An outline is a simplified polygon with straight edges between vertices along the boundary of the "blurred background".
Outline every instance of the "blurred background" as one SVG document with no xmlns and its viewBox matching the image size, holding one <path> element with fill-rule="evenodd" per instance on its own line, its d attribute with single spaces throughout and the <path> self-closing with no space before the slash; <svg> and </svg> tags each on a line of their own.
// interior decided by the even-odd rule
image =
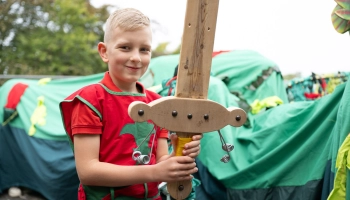
<svg viewBox="0 0 350 200">
<path fill-rule="evenodd" d="M 103 37 L 103 25 L 110 12 L 118 8 L 133 7 L 139 9 L 151 18 L 154 35 L 153 40 L 153 58 L 162 55 L 179 53 L 187 0 L 154 0 L 150 1 L 140 0 L 129 1 L 125 0 L 114 1 L 100 0 L 76 0 L 72 1 L 64 0 L 49 1 L 39 0 L 1 0 L 0 5 L 0 73 L 1 83 L 10 78 L 26 77 L 55 76 L 76 76 L 89 75 L 103 72 L 107 70 L 106 65 L 100 60 L 96 46 Z M 346 71 L 350 69 L 348 60 L 350 43 L 349 34 L 339 34 L 332 25 L 331 14 L 336 4 L 334 1 L 301 0 L 289 1 L 268 0 L 262 1 L 243 1 L 221 0 L 219 6 L 214 51 L 253 50 L 276 62 L 284 78 L 309 76 L 313 72 L 317 74 L 328 73 L 335 73 L 339 71 Z"/>
</svg>

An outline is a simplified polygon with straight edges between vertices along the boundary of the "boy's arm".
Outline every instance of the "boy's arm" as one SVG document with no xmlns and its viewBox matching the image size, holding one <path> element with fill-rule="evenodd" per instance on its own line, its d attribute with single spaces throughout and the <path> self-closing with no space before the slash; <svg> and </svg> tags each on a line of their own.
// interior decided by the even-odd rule
<svg viewBox="0 0 350 200">
<path fill-rule="evenodd" d="M 174 155 L 169 155 L 168 142 L 166 138 L 159 138 L 157 142 L 158 142 L 158 145 L 156 155 L 156 162 L 158 163 L 169 158 L 170 157 Z"/>
<path fill-rule="evenodd" d="M 131 185 L 139 183 L 152 182 L 158 178 L 154 176 L 156 175 L 153 170 L 156 170 L 156 167 L 150 165 L 138 166 L 124 166 L 116 165 L 99 161 L 100 135 L 83 134 L 74 135 L 74 151 L 77 171 L 81 182 L 86 185 L 92 185 L 109 186 L 113 187 L 120 186 Z"/>
<path fill-rule="evenodd" d="M 99 161 L 100 135 L 77 134 L 79 135 L 74 135 L 74 153 L 78 175 L 82 184 L 85 185 L 89 185 L 113 187 L 131 185 L 149 182 L 159 182 L 174 181 L 187 180 L 191 179 L 190 174 L 194 173 L 198 170 L 192 158 L 186 156 L 174 157 L 163 162 L 153 165 L 145 165 L 125 166 L 112 164 Z M 168 151 L 167 149 L 166 138 L 165 141 L 165 150 L 164 147 L 163 140 L 160 141 L 160 149 L 158 146 L 157 153 L 161 153 L 162 160 Z"/>
</svg>

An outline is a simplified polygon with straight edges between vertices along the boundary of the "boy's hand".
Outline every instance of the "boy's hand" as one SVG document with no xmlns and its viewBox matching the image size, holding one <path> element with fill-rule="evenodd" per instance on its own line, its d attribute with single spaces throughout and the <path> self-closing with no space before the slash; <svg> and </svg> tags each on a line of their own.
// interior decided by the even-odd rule
<svg viewBox="0 0 350 200">
<path fill-rule="evenodd" d="M 192 158 L 196 158 L 199 155 L 200 151 L 200 139 L 202 138 L 202 134 L 200 134 L 192 136 L 192 141 L 188 143 L 185 144 L 184 149 L 182 152 L 184 156 L 188 156 Z M 171 139 L 174 151 L 173 150 L 173 154 L 176 148 L 177 135 L 175 134 L 171 134 L 170 136 L 170 140 Z"/>
<path fill-rule="evenodd" d="M 155 173 L 152 173 L 156 176 L 154 177 L 156 181 L 168 182 L 177 181 L 190 180 L 194 177 L 191 174 L 195 173 L 199 170 L 196 166 L 195 160 L 193 158 L 186 156 L 173 156 L 175 157 L 170 157 L 170 158 L 156 164 Z"/>
</svg>

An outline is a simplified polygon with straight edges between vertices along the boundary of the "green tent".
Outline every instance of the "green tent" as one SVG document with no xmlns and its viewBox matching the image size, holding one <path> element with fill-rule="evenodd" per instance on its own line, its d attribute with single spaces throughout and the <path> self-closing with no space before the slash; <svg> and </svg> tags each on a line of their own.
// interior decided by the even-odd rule
<svg viewBox="0 0 350 200">
<path fill-rule="evenodd" d="M 285 85 L 277 65 L 256 52 L 252 51 L 233 51 L 220 54 L 213 58 L 208 99 L 218 102 L 226 107 L 234 106 L 246 109 L 250 123 L 238 128 L 227 126 L 221 130 L 226 142 L 233 144 L 235 148 L 230 154 L 230 163 L 223 163 L 218 161 L 225 152 L 221 149 L 221 142 L 217 132 L 205 133 L 201 143 L 202 151 L 197 161 L 200 171 L 194 176 L 201 181 L 201 185 L 196 188 L 196 195 L 198 199 L 237 199 L 241 200 L 288 199 L 327 199 L 334 186 L 334 177 L 337 170 L 335 164 L 338 151 L 350 130 L 349 102 L 350 87 L 349 83 L 339 84 L 331 94 L 313 101 L 302 101 L 290 103 Z M 163 81 L 161 87 L 154 87 L 162 96 L 173 95 L 176 88 L 176 82 L 167 71 L 167 79 Z M 280 103 L 272 107 L 266 107 L 256 114 L 252 114 L 252 104 L 258 100 L 263 100 L 270 97 L 278 97 Z M 149 68 L 155 72 L 162 70 L 168 63 L 167 58 L 162 57 L 163 62 Z M 172 67 L 177 64 L 172 56 L 169 60 Z"/>
<path fill-rule="evenodd" d="M 74 158 L 63 127 L 58 104 L 67 95 L 84 85 L 96 82 L 102 78 L 103 74 L 97 74 L 92 76 L 63 80 L 59 80 L 49 81 L 49 79 L 36 80 L 22 79 L 16 79 L 10 80 L 0 87 L 0 121 L 1 122 L 0 131 L 0 193 L 6 189 L 15 186 L 20 186 L 28 188 L 41 194 L 47 199 L 56 200 L 69 199 L 73 200 L 77 198 L 77 189 L 79 182 L 76 172 Z"/>
</svg>

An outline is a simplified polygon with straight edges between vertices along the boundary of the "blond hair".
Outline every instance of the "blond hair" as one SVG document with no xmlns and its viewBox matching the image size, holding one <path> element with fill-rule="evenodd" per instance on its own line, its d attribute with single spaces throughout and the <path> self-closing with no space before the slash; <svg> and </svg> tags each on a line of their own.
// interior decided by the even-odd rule
<svg viewBox="0 0 350 200">
<path fill-rule="evenodd" d="M 138 10 L 133 8 L 125 8 L 123 9 L 119 9 L 113 12 L 109 17 L 106 22 L 105 32 L 104 37 L 104 41 L 106 42 L 111 31 L 112 31 L 118 27 L 119 28 L 125 31 L 133 31 L 138 30 L 145 27 L 149 27 L 150 25 L 150 21 L 148 17 Z"/>
</svg>

